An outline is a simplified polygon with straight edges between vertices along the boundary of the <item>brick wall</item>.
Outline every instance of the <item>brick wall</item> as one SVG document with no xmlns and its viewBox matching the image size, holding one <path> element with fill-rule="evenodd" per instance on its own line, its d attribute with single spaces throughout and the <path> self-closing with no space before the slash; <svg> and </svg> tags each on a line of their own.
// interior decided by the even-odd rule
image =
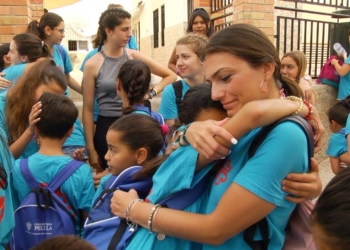
<svg viewBox="0 0 350 250">
<path fill-rule="evenodd" d="M 38 19 L 43 13 L 43 0 L 0 0 L 0 43 L 6 43 L 11 41 L 13 36 L 16 34 L 24 32 L 26 30 L 28 23 L 34 19 Z"/>
</svg>

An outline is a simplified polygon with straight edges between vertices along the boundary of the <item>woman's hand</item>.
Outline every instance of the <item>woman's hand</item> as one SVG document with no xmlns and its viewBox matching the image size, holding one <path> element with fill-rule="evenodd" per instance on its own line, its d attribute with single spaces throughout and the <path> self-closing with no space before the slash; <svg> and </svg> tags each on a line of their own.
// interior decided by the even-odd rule
<svg viewBox="0 0 350 250">
<path fill-rule="evenodd" d="M 80 161 L 85 161 L 83 153 L 84 153 L 85 148 L 80 148 L 76 150 L 75 150 L 71 156 L 74 159 Z"/>
<path fill-rule="evenodd" d="M 107 168 L 106 170 L 102 171 L 103 170 L 99 171 L 95 171 L 97 172 L 93 174 L 94 185 L 96 189 L 99 186 L 101 179 L 102 178 L 107 175 L 111 173 L 110 172 Z"/>
<path fill-rule="evenodd" d="M 316 198 L 320 194 L 322 190 L 322 182 L 319 176 L 319 172 L 318 165 L 317 161 L 313 157 L 311 160 L 310 173 L 303 173 L 299 174 L 293 173 L 288 175 L 286 179 L 282 181 L 282 189 L 291 195 L 286 196 L 286 200 L 296 203 L 300 203 L 310 199 Z"/>
<path fill-rule="evenodd" d="M 34 134 L 35 132 L 35 127 L 36 123 L 41 119 L 37 116 L 41 113 L 41 109 L 42 105 L 41 102 L 37 102 L 37 103 L 33 105 L 31 112 L 29 116 L 29 128 L 31 133 Z"/>
<path fill-rule="evenodd" d="M 5 89 L 11 87 L 11 82 L 8 80 L 2 77 L 6 74 L 4 73 L 0 73 L 0 89 Z"/>
<path fill-rule="evenodd" d="M 125 212 L 127 207 L 134 199 L 138 199 L 139 198 L 137 192 L 133 189 L 132 189 L 128 191 L 130 192 L 126 192 L 119 190 L 115 191 L 111 200 L 111 205 L 110 205 L 112 213 L 117 216 L 122 217 L 120 218 L 125 218 Z"/>
<path fill-rule="evenodd" d="M 214 139 L 214 136 L 219 136 L 223 137 L 226 141 L 231 141 L 232 135 L 228 131 L 221 127 L 223 125 L 230 119 L 227 118 L 221 121 L 216 121 L 210 120 L 202 122 L 194 122 L 188 127 L 185 135 L 190 144 L 201 154 L 207 159 L 213 160 L 217 160 L 227 156 L 231 150 L 223 146 Z"/>
<path fill-rule="evenodd" d="M 88 152 L 89 158 L 89 162 L 91 167 L 93 167 L 96 171 L 98 173 L 102 172 L 103 170 L 101 166 L 101 161 L 96 151 L 97 150 L 92 150 Z"/>
</svg>

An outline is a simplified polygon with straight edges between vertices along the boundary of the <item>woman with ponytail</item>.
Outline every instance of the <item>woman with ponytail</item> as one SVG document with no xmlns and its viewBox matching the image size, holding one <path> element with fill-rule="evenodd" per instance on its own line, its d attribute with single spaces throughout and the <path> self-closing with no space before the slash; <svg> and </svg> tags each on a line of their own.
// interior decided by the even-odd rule
<svg viewBox="0 0 350 250">
<path fill-rule="evenodd" d="M 105 11 L 101 15 L 99 22 L 98 35 L 101 39 L 99 45 L 99 52 L 87 61 L 84 70 L 83 82 L 84 86 L 83 103 L 83 120 L 90 164 L 100 173 L 95 178 L 97 182 L 100 178 L 108 173 L 107 167 L 107 163 L 104 157 L 107 151 L 106 135 L 109 127 L 115 121 L 123 114 L 122 109 L 122 100 L 116 94 L 117 79 L 120 69 L 125 62 L 131 59 L 136 59 L 145 63 L 150 68 L 150 72 L 163 78 L 160 83 L 150 91 L 152 96 L 161 92 L 165 86 L 176 80 L 176 75 L 169 70 L 141 52 L 125 48 L 131 36 L 131 16 L 126 10 L 113 8 Z M 99 110 L 99 114 L 96 124 L 96 130 L 94 134 L 94 121 L 93 116 L 95 95 L 96 93 Z M 100 49 L 104 46 L 103 50 Z"/>
<path fill-rule="evenodd" d="M 312 189 L 310 183 L 318 183 L 315 179 L 316 173 L 305 174 L 309 169 L 308 140 L 303 130 L 298 124 L 289 121 L 278 124 L 268 135 L 252 157 L 248 157 L 248 151 L 252 142 L 261 129 L 247 124 L 261 121 L 265 122 L 277 113 L 281 114 L 288 109 L 284 115 L 299 114 L 307 105 L 309 115 L 316 110 L 301 99 L 302 93 L 298 85 L 290 79 L 282 77 L 280 73 L 280 61 L 275 47 L 265 34 L 256 27 L 245 24 L 235 24 L 220 31 L 211 37 L 205 51 L 204 67 L 207 80 L 212 84 L 211 96 L 213 100 L 220 101 L 231 119 L 218 122 L 212 120 L 201 122 L 194 122 L 186 126 L 180 138 L 181 144 L 186 145 L 175 151 L 160 168 L 167 167 L 165 174 L 173 173 L 159 183 L 164 185 L 156 187 L 157 182 L 153 183 L 152 192 L 147 198 L 148 202 L 136 201 L 137 195 L 135 191 L 124 192 L 119 190 L 114 193 L 111 206 L 114 214 L 125 218 L 125 210 L 130 215 L 127 219 L 144 228 L 134 236 L 129 249 L 164 249 L 171 244 L 162 243 L 162 239 L 172 236 L 194 242 L 192 246 L 178 249 L 238 249 L 247 250 L 251 249 L 243 237 L 243 231 L 267 216 L 268 230 L 268 243 L 257 233 L 255 238 L 262 249 L 281 250 L 285 240 L 285 229 L 291 213 L 296 205 L 288 200 L 301 201 L 319 194 L 320 188 L 313 190 L 308 198 L 298 199 Z M 202 160 L 213 161 L 224 158 L 224 162 L 217 162 L 216 169 L 207 190 L 201 198 L 183 211 L 165 208 L 154 204 L 171 195 L 163 197 L 171 185 L 177 193 L 182 189 L 192 188 L 206 172 L 210 171 L 214 164 L 201 165 Z M 280 187 L 287 175 L 300 180 L 291 190 Z M 145 248 L 146 237 L 160 248 Z M 236 126 L 229 129 L 230 133 L 221 126 L 235 121 Z M 219 137 L 224 138 L 226 147 L 217 142 Z M 247 129 L 243 135 L 238 133 L 245 125 Z M 142 231 L 144 237 L 133 243 Z M 248 110 L 255 111 L 257 117 L 251 116 Z M 285 97 L 294 101 L 280 100 Z M 286 199 L 288 193 L 294 197 Z M 266 110 L 265 115 L 257 119 Z M 301 173 L 297 177 L 292 173 Z M 238 144 L 234 138 L 239 138 Z M 150 235 L 148 231 L 156 233 Z"/>
</svg>

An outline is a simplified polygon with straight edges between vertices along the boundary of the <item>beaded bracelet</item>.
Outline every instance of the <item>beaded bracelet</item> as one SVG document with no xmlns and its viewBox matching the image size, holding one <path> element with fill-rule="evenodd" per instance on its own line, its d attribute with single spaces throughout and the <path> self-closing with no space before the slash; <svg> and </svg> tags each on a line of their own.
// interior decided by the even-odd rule
<svg viewBox="0 0 350 250">
<path fill-rule="evenodd" d="M 291 114 L 294 115 L 298 115 L 302 110 L 304 106 L 304 103 L 302 99 L 298 97 L 294 96 L 288 96 L 285 98 L 293 101 L 299 101 L 300 103 L 300 105 L 298 109 L 293 113 Z"/>
<path fill-rule="evenodd" d="M 154 232 L 152 230 L 152 225 L 154 214 L 158 209 L 160 206 L 161 205 L 157 204 L 153 206 L 150 213 L 148 220 L 148 224 L 147 222 L 149 233 L 150 233 Z"/>
<path fill-rule="evenodd" d="M 126 220 L 129 221 L 130 221 L 130 211 L 132 207 L 134 207 L 135 204 L 139 201 L 144 201 L 141 199 L 134 199 L 134 201 L 133 199 L 127 207 L 124 213 L 125 217 Z"/>
</svg>

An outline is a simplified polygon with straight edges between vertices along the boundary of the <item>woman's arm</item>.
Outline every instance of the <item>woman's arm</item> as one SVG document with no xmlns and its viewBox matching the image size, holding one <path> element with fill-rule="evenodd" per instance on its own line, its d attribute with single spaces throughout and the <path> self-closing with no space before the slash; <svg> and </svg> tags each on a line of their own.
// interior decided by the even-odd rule
<svg viewBox="0 0 350 250">
<path fill-rule="evenodd" d="M 95 75 L 95 67 L 96 63 L 90 59 L 86 64 L 84 69 L 83 80 L 84 85 L 83 92 L 83 123 L 87 148 L 89 156 L 89 161 L 91 166 L 99 171 L 101 168 L 100 160 L 94 147 L 93 139 L 94 135 L 94 130 L 93 111 L 94 107 L 95 85 L 96 78 Z"/>
<path fill-rule="evenodd" d="M 191 213 L 163 208 L 159 209 L 152 223 L 153 231 L 176 237 L 206 244 L 219 245 L 238 234 L 270 213 L 276 206 L 260 198 L 246 189 L 234 183 L 233 183 L 224 194 L 216 208 L 211 214 L 205 215 Z M 116 216 L 125 217 L 124 212 L 133 199 L 138 198 L 136 191 L 132 190 L 127 193 L 120 191 L 114 192 L 111 204 L 112 211 Z M 148 219 L 153 205 L 145 202 L 137 202 L 131 212 L 131 218 L 135 223 L 147 228 Z M 255 211 L 248 214 L 247 211 Z"/>
<path fill-rule="evenodd" d="M 176 74 L 169 69 L 160 64 L 140 51 L 133 50 L 130 54 L 133 59 L 141 60 L 149 66 L 152 73 L 158 76 L 163 78 L 160 83 L 155 86 L 154 88 L 158 94 L 163 91 L 164 88 L 168 85 L 176 81 L 177 77 Z"/>
<path fill-rule="evenodd" d="M 66 74 L 66 77 L 68 82 L 68 86 L 75 91 L 81 94 L 83 94 L 82 86 L 73 78 L 69 75 L 71 74 L 70 73 Z"/>
<path fill-rule="evenodd" d="M 42 105 L 41 102 L 37 102 L 39 103 L 34 104 L 32 108 L 31 112 L 29 116 L 29 126 L 19 138 L 11 144 L 9 148 L 14 158 L 16 159 L 20 157 L 27 146 L 28 144 L 32 139 L 35 134 L 35 127 L 36 123 L 41 119 L 36 117 L 41 113 L 41 109 Z"/>
<path fill-rule="evenodd" d="M 333 59 L 331 62 L 331 63 L 335 68 L 337 72 L 340 76 L 345 76 L 350 70 L 350 64 L 344 63 L 341 67 L 337 59 Z"/>
<path fill-rule="evenodd" d="M 316 100 L 315 95 L 311 86 L 311 82 L 312 80 L 311 76 L 307 75 L 304 75 L 299 81 L 299 85 L 302 90 L 303 91 L 305 100 L 306 100 L 310 103 L 315 106 L 316 104 Z"/>
<path fill-rule="evenodd" d="M 169 69 L 173 71 L 173 72 L 177 74 L 178 70 L 176 66 L 176 61 L 177 63 L 176 56 L 176 49 L 174 48 L 171 55 L 169 59 L 168 66 Z"/>
</svg>

